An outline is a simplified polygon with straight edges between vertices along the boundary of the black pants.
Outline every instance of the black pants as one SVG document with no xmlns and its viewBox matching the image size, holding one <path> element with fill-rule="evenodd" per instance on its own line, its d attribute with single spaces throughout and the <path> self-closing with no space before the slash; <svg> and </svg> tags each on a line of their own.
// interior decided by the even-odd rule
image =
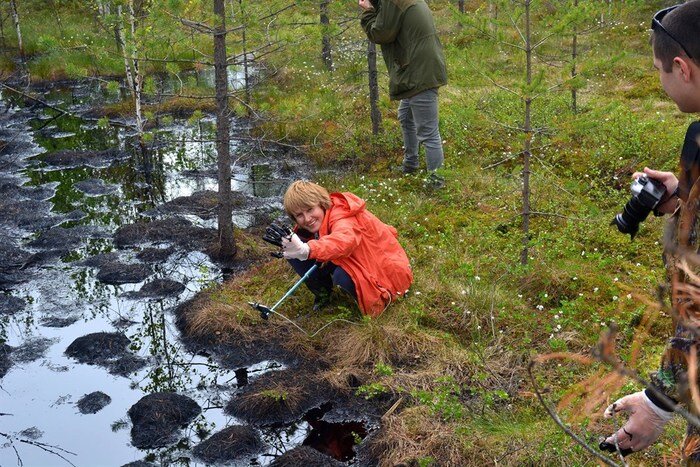
<svg viewBox="0 0 700 467">
<path fill-rule="evenodd" d="M 330 262 L 320 265 L 307 279 L 305 283 L 311 292 L 318 296 L 330 293 L 333 286 L 337 285 L 357 300 L 357 297 L 354 283 L 348 273 L 340 267 Z M 288 261 L 298 275 L 303 276 L 316 262 L 313 260 L 307 260 L 303 261 L 295 259 L 289 259 Z"/>
</svg>

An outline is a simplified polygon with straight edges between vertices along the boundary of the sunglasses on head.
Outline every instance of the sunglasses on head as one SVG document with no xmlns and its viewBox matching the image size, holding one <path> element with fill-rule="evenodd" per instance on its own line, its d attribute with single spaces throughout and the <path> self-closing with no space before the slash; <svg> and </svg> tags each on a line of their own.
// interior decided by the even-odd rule
<svg viewBox="0 0 700 467">
<path fill-rule="evenodd" d="M 688 57 L 689 59 L 693 59 L 693 57 L 682 43 L 675 37 L 662 25 L 662 21 L 665 16 L 670 12 L 683 4 L 679 4 L 662 9 L 655 13 L 652 19 L 651 25 L 651 29 L 655 32 L 659 28 L 661 30 L 674 41 L 678 44 Z"/>
</svg>

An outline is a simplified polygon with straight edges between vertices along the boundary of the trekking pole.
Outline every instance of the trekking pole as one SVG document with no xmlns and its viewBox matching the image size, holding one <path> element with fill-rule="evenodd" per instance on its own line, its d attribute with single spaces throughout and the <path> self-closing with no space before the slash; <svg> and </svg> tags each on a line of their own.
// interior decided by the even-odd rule
<svg viewBox="0 0 700 467">
<path fill-rule="evenodd" d="M 275 310 L 284 300 L 294 293 L 297 288 L 318 268 L 318 264 L 314 264 L 282 297 L 277 303 L 271 307 L 271 308 L 257 302 L 247 302 L 251 307 L 259 311 L 262 319 L 268 320 L 270 314 L 273 313 L 280 315 Z"/>
</svg>

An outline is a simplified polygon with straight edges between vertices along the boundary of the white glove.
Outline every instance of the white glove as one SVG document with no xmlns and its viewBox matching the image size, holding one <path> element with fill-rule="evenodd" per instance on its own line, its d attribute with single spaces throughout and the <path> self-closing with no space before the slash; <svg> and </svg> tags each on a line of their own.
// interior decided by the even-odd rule
<svg viewBox="0 0 700 467">
<path fill-rule="evenodd" d="M 620 450 L 629 449 L 633 451 L 640 451 L 654 443 L 662 433 L 666 423 L 673 417 L 673 412 L 666 411 L 655 405 L 646 395 L 643 390 L 623 397 L 607 407 L 604 413 L 605 418 L 610 418 L 615 414 L 622 412 L 630 413 L 627 423 L 613 435 L 607 438 L 604 442 L 614 445 L 616 437 Z"/>
<path fill-rule="evenodd" d="M 309 246 L 300 239 L 296 234 L 292 234 L 290 239 L 282 238 L 283 257 L 287 259 L 298 259 L 303 261 L 308 259 L 310 250 Z"/>
</svg>

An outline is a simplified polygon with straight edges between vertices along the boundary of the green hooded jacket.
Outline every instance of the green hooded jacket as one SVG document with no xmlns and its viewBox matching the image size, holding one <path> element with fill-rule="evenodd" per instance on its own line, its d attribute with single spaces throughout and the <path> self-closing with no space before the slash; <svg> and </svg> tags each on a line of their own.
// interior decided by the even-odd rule
<svg viewBox="0 0 700 467">
<path fill-rule="evenodd" d="M 369 40 L 381 46 L 381 52 L 388 70 L 390 79 L 389 87 L 390 99 L 397 100 L 408 98 L 425 90 L 438 87 L 447 84 L 447 75 L 442 46 L 438 37 L 431 12 L 424 0 L 372 0 L 375 9 L 365 11 L 361 18 L 361 24 Z"/>
</svg>

